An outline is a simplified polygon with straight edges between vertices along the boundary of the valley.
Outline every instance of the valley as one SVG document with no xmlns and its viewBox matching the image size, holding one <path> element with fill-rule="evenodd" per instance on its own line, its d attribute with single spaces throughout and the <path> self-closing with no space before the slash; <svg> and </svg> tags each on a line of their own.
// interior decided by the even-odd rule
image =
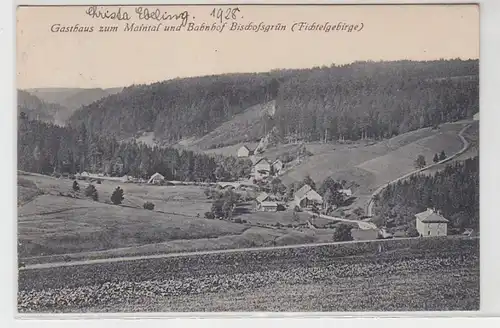
<svg viewBox="0 0 500 328">
<path fill-rule="evenodd" d="M 479 307 L 478 169 L 479 141 L 477 61 L 444 60 L 427 62 L 361 62 L 348 65 L 247 74 L 230 74 L 174 79 L 151 84 L 109 89 L 33 89 L 20 92 L 18 111 L 18 257 L 19 279 L 18 308 L 21 312 L 208 311 L 260 311 L 471 310 Z M 426 223 L 424 232 L 419 218 L 424 212 L 439 218 L 439 230 Z"/>
</svg>

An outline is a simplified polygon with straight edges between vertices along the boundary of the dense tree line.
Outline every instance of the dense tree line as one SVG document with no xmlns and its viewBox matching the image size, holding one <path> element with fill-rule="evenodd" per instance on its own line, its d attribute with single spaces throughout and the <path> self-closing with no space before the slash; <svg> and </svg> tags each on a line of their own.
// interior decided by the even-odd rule
<svg viewBox="0 0 500 328">
<path fill-rule="evenodd" d="M 134 141 L 126 142 L 120 142 L 110 137 L 104 137 L 88 131 L 84 125 L 77 129 L 59 126 L 39 121 L 26 119 L 21 117 L 19 121 L 18 132 L 18 167 L 22 170 L 47 174 L 55 172 L 63 172 L 73 173 L 87 171 L 97 173 L 104 173 L 113 176 L 131 175 L 135 177 L 147 178 L 157 171 L 170 180 L 206 181 L 233 180 L 250 174 L 251 164 L 250 160 L 243 160 L 232 157 L 210 156 L 172 148 L 165 148 L 151 147 Z"/>
<path fill-rule="evenodd" d="M 388 137 L 416 129 L 469 117 L 479 110 L 478 60 L 457 60 L 420 62 L 408 61 L 384 62 L 359 62 L 347 65 L 295 70 L 277 70 L 266 73 L 246 74 L 233 74 L 177 79 L 153 84 L 127 87 L 121 92 L 84 107 L 73 115 L 71 121 L 74 126 L 84 123 L 90 131 L 115 134 L 119 138 L 134 136 L 144 131 L 154 131 L 156 137 L 168 142 L 194 136 L 198 137 L 206 134 L 252 105 L 276 99 L 276 115 L 271 119 L 266 117 L 266 127 L 276 126 L 281 137 L 309 140 L 355 140 L 364 138 L 375 139 Z"/>
<path fill-rule="evenodd" d="M 461 231 L 466 228 L 479 229 L 479 156 L 460 162 L 456 162 L 445 167 L 445 169 L 431 176 L 425 175 L 416 175 L 405 181 L 391 185 L 384 190 L 375 204 L 375 216 L 379 224 L 385 224 L 389 223 L 396 226 L 414 224 L 414 215 L 429 208 L 435 208 L 441 211 L 443 216 L 450 221 L 449 228 Z"/>
</svg>

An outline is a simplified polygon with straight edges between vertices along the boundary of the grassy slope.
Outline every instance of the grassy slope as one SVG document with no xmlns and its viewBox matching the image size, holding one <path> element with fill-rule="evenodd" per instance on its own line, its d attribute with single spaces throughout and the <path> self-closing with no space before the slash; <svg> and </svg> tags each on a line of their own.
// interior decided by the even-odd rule
<svg viewBox="0 0 500 328">
<path fill-rule="evenodd" d="M 359 186 L 353 190 L 357 199 L 353 206 L 364 208 L 365 203 L 369 200 L 369 196 L 377 187 L 414 170 L 414 161 L 418 155 L 424 155 L 428 164 L 432 162 L 434 154 L 443 150 L 447 154 L 451 154 L 460 150 L 462 146 L 458 133 L 463 126 L 462 124 L 444 124 L 437 131 L 429 128 L 413 131 L 388 140 L 370 144 L 363 144 L 359 143 L 348 145 L 319 144 L 305 146 L 315 155 L 310 157 L 303 163 L 287 173 L 283 178 L 285 183 L 301 180 L 309 174 L 318 184 L 329 176 L 339 180 L 344 180 L 355 183 Z"/>
<path fill-rule="evenodd" d="M 382 241 L 356 244 L 342 244 L 304 248 L 272 250 L 148 260 L 35 270 L 19 271 L 19 311 L 117 312 L 128 311 L 345 311 L 462 310 L 477 310 L 479 306 L 479 239 L 447 238 L 432 238 Z"/>
<path fill-rule="evenodd" d="M 254 142 L 261 138 L 263 133 L 264 127 L 263 117 L 268 114 L 272 113 L 274 105 L 274 101 L 256 105 L 248 108 L 242 113 L 234 116 L 232 119 L 225 122 L 218 127 L 201 138 L 195 140 L 191 139 L 180 142 L 179 145 L 195 151 L 202 151 L 221 144 L 226 145 L 232 145 L 232 148 L 237 147 L 231 155 L 235 155 L 240 144 L 247 142 Z"/>
<path fill-rule="evenodd" d="M 241 224 L 203 218 L 204 212 L 209 210 L 211 206 L 200 187 L 192 186 L 167 186 L 163 187 L 131 184 L 121 184 L 111 181 L 104 181 L 100 184 L 95 184 L 99 194 L 99 202 L 88 200 L 81 192 L 76 199 L 60 195 L 72 194 L 72 180 L 53 178 L 35 174 L 21 174 L 19 178 L 19 191 L 21 204 L 18 209 L 19 256 L 27 263 L 34 263 L 60 261 L 64 259 L 62 255 L 71 253 L 70 259 L 84 259 L 203 250 L 237 248 L 332 241 L 333 230 L 322 230 L 275 228 L 270 228 L 263 225 L 274 225 L 277 221 L 284 225 L 292 222 L 292 214 L 270 215 L 266 213 L 245 214 L 240 217 L 248 220 L 249 224 Z M 125 199 L 122 207 L 108 204 L 112 192 L 119 185 L 124 189 Z M 141 207 L 146 200 L 155 203 L 155 210 L 149 212 Z M 85 188 L 87 183 L 80 181 L 81 190 Z M 305 215 L 301 223 L 308 220 Z"/>
<path fill-rule="evenodd" d="M 469 142 L 469 148 L 463 153 L 450 161 L 446 163 L 441 164 L 431 168 L 431 169 L 424 171 L 423 174 L 433 174 L 443 169 L 447 165 L 451 164 L 457 161 L 463 161 L 469 158 L 474 157 L 479 155 L 479 123 L 480 122 L 476 121 L 467 129 L 463 135 L 465 139 Z"/>
</svg>

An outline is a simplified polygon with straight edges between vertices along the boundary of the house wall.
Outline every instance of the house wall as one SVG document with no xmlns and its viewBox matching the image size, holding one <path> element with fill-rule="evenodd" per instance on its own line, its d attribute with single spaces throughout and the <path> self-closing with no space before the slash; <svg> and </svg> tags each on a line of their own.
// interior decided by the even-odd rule
<svg viewBox="0 0 500 328">
<path fill-rule="evenodd" d="M 445 236 L 447 235 L 447 223 L 426 223 L 422 222 L 418 220 L 417 219 L 416 228 L 420 235 L 424 237 Z"/>
<path fill-rule="evenodd" d="M 263 206 L 262 209 L 264 212 L 273 212 L 277 211 L 277 207 L 271 206 L 273 207 L 269 206 Z"/>
<path fill-rule="evenodd" d="M 237 156 L 240 157 L 248 157 L 249 155 L 249 150 L 245 148 L 240 148 L 237 153 Z"/>
<path fill-rule="evenodd" d="M 270 164 L 266 163 L 262 163 L 262 162 L 255 165 L 255 171 L 264 170 L 270 171 L 271 169 L 271 168 Z"/>
</svg>

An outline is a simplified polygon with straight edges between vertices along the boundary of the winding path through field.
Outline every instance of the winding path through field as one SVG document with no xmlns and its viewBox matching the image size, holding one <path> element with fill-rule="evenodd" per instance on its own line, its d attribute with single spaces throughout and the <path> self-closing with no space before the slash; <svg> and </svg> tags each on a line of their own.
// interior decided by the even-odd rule
<svg viewBox="0 0 500 328">
<path fill-rule="evenodd" d="M 463 134 L 472 124 L 468 124 L 462 129 L 461 129 L 458 135 L 462 142 L 463 146 L 461 150 L 447 158 L 441 161 L 432 164 L 420 169 L 413 171 L 387 183 L 387 184 L 381 186 L 375 190 L 372 194 L 369 202 L 367 206 L 366 214 L 368 217 L 372 217 L 372 210 L 374 202 L 373 201 L 375 197 L 379 194 L 387 187 L 392 184 L 397 182 L 408 178 L 413 175 L 427 170 L 438 165 L 448 162 L 465 152 L 469 147 L 469 142 L 464 138 Z"/>
<path fill-rule="evenodd" d="M 315 214 L 312 212 L 308 211 L 304 212 L 307 213 L 311 215 L 317 215 L 321 218 L 328 220 L 335 221 L 339 221 L 357 224 L 360 229 L 377 229 L 376 225 L 372 223 L 358 220 L 352 220 L 339 217 L 335 217 L 329 216 L 322 214 Z"/>
</svg>

